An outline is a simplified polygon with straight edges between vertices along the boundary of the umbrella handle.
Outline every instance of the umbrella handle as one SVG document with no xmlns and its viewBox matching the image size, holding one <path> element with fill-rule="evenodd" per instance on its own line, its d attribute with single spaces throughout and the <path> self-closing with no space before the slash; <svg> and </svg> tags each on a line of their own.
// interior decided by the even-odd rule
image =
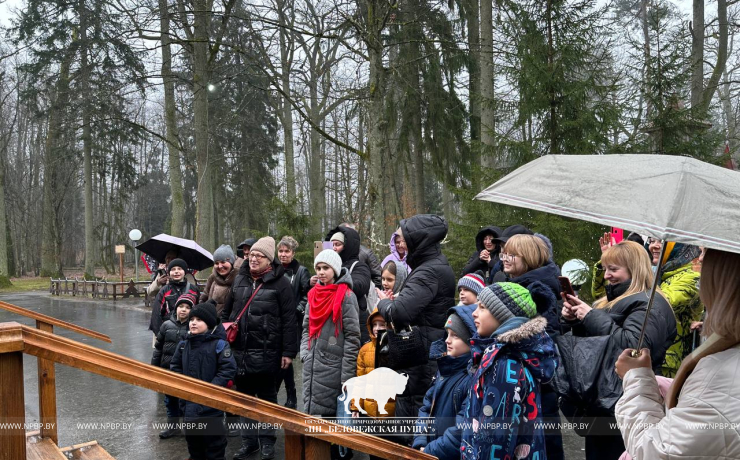
<svg viewBox="0 0 740 460">
<path fill-rule="evenodd" d="M 639 350 L 641 350 L 644 339 L 646 328 L 650 313 L 652 309 L 654 301 L 654 298 L 658 288 L 660 280 L 660 271 L 662 267 L 662 262 L 666 253 L 667 241 L 662 240 L 662 244 L 660 256 L 657 265 L 653 285 L 649 297 L 648 304 L 644 320 L 641 329 L 641 331 L 637 346 L 635 351 L 637 356 L 633 353 L 633 357 L 635 357 L 639 356 Z"/>
</svg>

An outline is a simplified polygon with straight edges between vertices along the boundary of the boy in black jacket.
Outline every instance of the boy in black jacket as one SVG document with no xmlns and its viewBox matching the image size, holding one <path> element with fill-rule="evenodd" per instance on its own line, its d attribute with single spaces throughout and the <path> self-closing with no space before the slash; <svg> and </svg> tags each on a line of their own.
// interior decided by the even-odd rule
<svg viewBox="0 0 740 460">
<path fill-rule="evenodd" d="M 210 303 L 203 303 L 195 306 L 190 315 L 190 335 L 178 345 L 171 364 L 171 371 L 221 386 L 230 387 L 235 376 L 237 368 L 222 325 L 218 323 L 215 306 Z M 224 460 L 227 443 L 226 432 L 223 422 L 223 411 L 180 399 L 180 404 L 186 424 L 195 423 L 206 428 L 194 429 L 186 429 L 186 439 L 191 460 Z"/>
<path fill-rule="evenodd" d="M 170 318 L 161 327 L 156 337 L 155 347 L 151 361 L 152 365 L 168 369 L 179 343 L 186 338 L 189 328 L 189 317 L 196 300 L 192 293 L 187 293 L 180 296 L 177 301 L 175 310 Z M 161 439 L 167 439 L 182 433 L 176 425 L 182 415 L 179 405 L 179 399 L 165 394 L 164 401 L 167 413 L 168 428 L 158 434 Z"/>
</svg>

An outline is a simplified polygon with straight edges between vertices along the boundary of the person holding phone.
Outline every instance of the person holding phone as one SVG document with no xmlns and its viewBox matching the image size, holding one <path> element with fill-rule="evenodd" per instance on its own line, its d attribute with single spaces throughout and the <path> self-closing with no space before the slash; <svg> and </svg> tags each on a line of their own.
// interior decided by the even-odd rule
<svg viewBox="0 0 740 460">
<path fill-rule="evenodd" d="M 602 254 L 601 263 L 605 270 L 606 295 L 598 299 L 593 305 L 589 305 L 573 295 L 563 294 L 565 300 L 561 312 L 563 320 L 570 326 L 573 335 L 582 337 L 609 336 L 607 362 L 613 363 L 624 349 L 636 348 L 645 319 L 650 291 L 653 283 L 653 275 L 649 258 L 643 247 L 631 241 L 624 241 L 606 249 Z M 573 411 L 563 408 L 564 412 L 581 412 L 587 417 L 593 417 L 591 428 L 585 438 L 586 460 L 618 460 L 626 448 L 614 417 L 614 404 L 600 403 L 577 408 Z M 676 321 L 670 306 L 662 293 L 658 292 L 654 298 L 653 309 L 646 324 L 644 342 L 652 357 L 651 366 L 655 371 L 659 370 L 667 350 L 676 334 Z M 602 370 L 598 377 L 599 381 L 592 384 L 600 389 L 602 381 L 607 385 L 614 380 Z M 606 409 L 597 407 L 611 405 Z"/>
<path fill-rule="evenodd" d="M 496 226 L 493 225 L 482 228 L 475 237 L 476 250 L 470 257 L 462 272 L 462 276 L 479 271 L 484 272 L 484 278 L 488 279 L 490 273 L 499 260 L 499 254 L 501 247 L 499 243 L 494 240 L 502 235 L 502 230 Z"/>
</svg>

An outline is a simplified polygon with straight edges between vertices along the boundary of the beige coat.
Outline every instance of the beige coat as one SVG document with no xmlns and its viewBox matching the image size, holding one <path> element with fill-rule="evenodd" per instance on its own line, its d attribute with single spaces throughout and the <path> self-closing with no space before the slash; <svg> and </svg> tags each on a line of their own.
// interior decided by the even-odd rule
<svg viewBox="0 0 740 460">
<path fill-rule="evenodd" d="M 707 356 L 700 360 L 682 387 L 677 406 L 667 412 L 652 370 L 645 368 L 631 369 L 623 379 L 624 392 L 616 407 L 616 416 L 628 451 L 635 460 L 673 459 L 740 459 L 740 344 L 726 350 Z"/>
</svg>

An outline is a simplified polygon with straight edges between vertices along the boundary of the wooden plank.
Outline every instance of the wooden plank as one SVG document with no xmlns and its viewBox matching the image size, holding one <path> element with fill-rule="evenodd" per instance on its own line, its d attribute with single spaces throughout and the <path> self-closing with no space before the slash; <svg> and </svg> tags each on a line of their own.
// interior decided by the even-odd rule
<svg viewBox="0 0 740 460">
<path fill-rule="evenodd" d="M 86 443 L 77 445 L 62 449 L 66 454 L 74 460 L 116 460 L 112 456 L 99 445 L 96 441 Z"/>
<path fill-rule="evenodd" d="M 26 353 L 127 383 L 188 400 L 266 423 L 280 423 L 286 431 L 306 436 L 306 451 L 324 452 L 322 444 L 314 446 L 307 441 L 316 437 L 325 443 L 334 443 L 386 459 L 421 459 L 434 460 L 431 456 L 374 436 L 359 433 L 345 434 L 340 426 L 296 411 L 208 383 L 178 374 L 78 342 L 14 323 L 1 323 L 0 328 L 0 343 L 4 342 L 6 335 L 14 335 L 20 329 L 22 333 L 23 349 Z"/>
<path fill-rule="evenodd" d="M 287 431 L 285 433 L 285 460 L 304 460 L 305 436 Z"/>
<path fill-rule="evenodd" d="M 0 301 L 0 309 L 6 310 L 16 314 L 49 324 L 53 326 L 61 327 L 78 333 L 84 335 L 101 340 L 108 343 L 112 343 L 110 337 L 104 334 L 61 320 L 33 311 L 2 301 Z"/>
<path fill-rule="evenodd" d="M 330 443 L 318 438 L 306 437 L 305 440 L 305 451 L 304 449 L 305 460 L 323 460 L 331 458 L 330 449 Z M 391 459 L 395 457 L 387 457 Z"/>
<path fill-rule="evenodd" d="M 68 460 L 68 458 L 63 454 L 55 443 L 50 438 L 43 438 L 34 440 L 29 438 L 29 441 L 26 448 L 27 460 Z"/>
<path fill-rule="evenodd" d="M 23 352 L 18 351 L 0 354 L 0 425 L 6 426 L 0 434 L 2 439 L 2 447 L 0 451 L 0 460 L 26 460 L 26 435 L 24 427 L 25 420 L 23 365 Z"/>
<path fill-rule="evenodd" d="M 56 388 L 55 379 L 55 362 L 41 358 L 37 359 L 38 371 L 39 413 L 41 427 L 41 436 L 45 438 L 49 438 L 58 445 Z M 49 333 L 53 333 L 53 325 L 37 320 L 36 325 L 37 329 Z"/>
</svg>

